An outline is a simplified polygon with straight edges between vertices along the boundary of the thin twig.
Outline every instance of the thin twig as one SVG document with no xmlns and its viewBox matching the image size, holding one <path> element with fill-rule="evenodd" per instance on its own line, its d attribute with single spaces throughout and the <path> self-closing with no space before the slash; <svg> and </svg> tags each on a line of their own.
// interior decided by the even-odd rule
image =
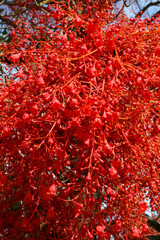
<svg viewBox="0 0 160 240">
<path fill-rule="evenodd" d="M 34 0 L 35 3 L 37 7 L 41 9 L 44 13 L 48 14 L 48 12 L 38 4 L 36 0 Z"/>
<path fill-rule="evenodd" d="M 0 6 L 4 3 L 5 3 L 6 0 L 3 0 L 0 4 Z"/>
<path fill-rule="evenodd" d="M 50 135 L 56 124 L 56 122 L 55 122 L 48 133 L 45 137 L 43 141 L 41 142 L 37 148 L 38 150 L 44 142 L 45 142 L 46 138 Z"/>
</svg>

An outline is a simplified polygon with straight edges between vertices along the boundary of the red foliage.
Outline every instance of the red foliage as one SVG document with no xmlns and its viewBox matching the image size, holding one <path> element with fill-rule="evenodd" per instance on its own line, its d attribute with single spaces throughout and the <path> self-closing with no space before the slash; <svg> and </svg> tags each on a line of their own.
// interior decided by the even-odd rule
<svg viewBox="0 0 160 240">
<path fill-rule="evenodd" d="M 160 194 L 160 161 L 160 136 L 159 125 L 160 97 L 159 90 L 160 84 L 159 67 L 160 62 L 159 51 L 160 30 L 157 23 L 146 23 L 140 20 L 134 22 L 123 19 L 116 23 L 109 24 L 113 16 L 110 12 L 111 6 L 105 1 L 97 1 L 93 3 L 89 1 L 78 1 L 77 8 L 66 8 L 62 5 L 50 4 L 47 10 L 51 12 L 47 15 L 39 10 L 31 11 L 30 22 L 23 21 L 26 27 L 15 29 L 11 34 L 14 40 L 9 44 L 2 44 L 3 55 L 8 56 L 12 63 L 10 67 L 11 71 L 6 83 L 1 82 L 0 89 L 0 220 L 0 234 L 8 239 L 92 239 L 94 234 L 98 234 L 98 239 L 110 239 L 112 234 L 117 240 L 122 234 L 123 239 L 142 238 L 148 231 L 142 216 L 147 207 L 144 202 L 147 197 L 151 199 L 152 207 L 158 209 Z M 16 65 L 20 71 L 15 73 Z M 35 20 L 37 25 L 32 26 Z"/>
</svg>

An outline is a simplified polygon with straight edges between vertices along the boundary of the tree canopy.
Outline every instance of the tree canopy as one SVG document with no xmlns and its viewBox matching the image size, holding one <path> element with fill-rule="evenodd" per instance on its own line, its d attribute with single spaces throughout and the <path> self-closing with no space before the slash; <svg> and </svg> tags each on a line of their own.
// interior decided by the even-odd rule
<svg viewBox="0 0 160 240">
<path fill-rule="evenodd" d="M 160 37 L 159 18 L 142 20 L 138 17 L 131 19 L 126 18 L 123 14 L 116 18 L 113 9 L 117 1 L 103 1 L 80 0 L 78 1 L 25 1 L 3 1 L 1 5 L 2 10 L 7 4 L 6 15 L 0 15 L 1 20 L 8 26 L 5 40 L 4 35 L 0 46 L 1 58 L 0 105 L 0 232 L 2 239 L 78 239 L 125 239 L 142 239 L 150 233 L 149 225 L 158 231 L 159 226 L 156 218 L 147 220 L 144 213 L 150 206 L 152 211 L 158 214 L 160 201 L 160 101 Z"/>
</svg>

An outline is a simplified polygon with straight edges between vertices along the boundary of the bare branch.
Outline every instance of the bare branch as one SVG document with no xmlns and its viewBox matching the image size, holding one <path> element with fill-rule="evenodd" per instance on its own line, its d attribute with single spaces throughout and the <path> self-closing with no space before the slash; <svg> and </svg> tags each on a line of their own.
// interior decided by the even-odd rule
<svg viewBox="0 0 160 240">
<path fill-rule="evenodd" d="M 41 8 L 43 7 L 39 5 L 36 0 L 34 0 L 36 6 L 40 9 L 45 13 L 48 14 L 48 12 L 43 8 Z"/>
<path fill-rule="evenodd" d="M 159 240 L 160 239 L 160 235 L 151 235 L 146 237 L 150 240 Z"/>
<path fill-rule="evenodd" d="M 6 0 L 2 0 L 4 1 L 0 2 L 0 6 L 5 3 Z"/>
<path fill-rule="evenodd" d="M 38 6 L 39 8 L 39 5 L 36 0 L 34 0 L 34 1 L 37 7 Z"/>
<path fill-rule="evenodd" d="M 114 16 L 113 20 L 117 18 L 118 18 L 118 17 L 123 10 L 125 5 L 123 4 L 122 8 L 120 9 L 118 13 Z"/>
<path fill-rule="evenodd" d="M 156 222 L 160 217 L 160 210 L 159 213 L 157 217 L 155 218 Z"/>
<path fill-rule="evenodd" d="M 152 2 L 148 3 L 145 7 L 140 10 L 143 14 L 146 10 L 147 10 L 152 6 L 158 6 L 156 5 L 160 4 L 160 1 L 156 1 L 158 2 Z M 134 17 L 138 17 L 140 15 L 140 11 L 139 13 Z M 160 6 L 159 5 L 159 7 L 160 7 Z"/>
<path fill-rule="evenodd" d="M 159 11 L 155 13 L 152 17 L 152 18 L 156 18 L 159 14 L 160 16 L 160 9 Z"/>
<path fill-rule="evenodd" d="M 160 223 L 157 222 L 157 221 L 160 216 L 160 214 L 158 214 L 158 218 L 156 217 L 157 218 L 153 218 L 147 215 L 148 214 L 144 214 L 142 215 L 148 219 L 147 224 L 158 232 L 160 232 Z"/>
<path fill-rule="evenodd" d="M 129 1 L 129 3 L 127 3 L 127 0 L 124 0 L 124 4 L 127 8 L 128 7 L 130 6 L 132 1 L 130 0 Z"/>
<path fill-rule="evenodd" d="M 136 3 L 139 9 L 140 12 L 141 8 L 138 1 L 139 0 L 135 0 Z"/>
</svg>

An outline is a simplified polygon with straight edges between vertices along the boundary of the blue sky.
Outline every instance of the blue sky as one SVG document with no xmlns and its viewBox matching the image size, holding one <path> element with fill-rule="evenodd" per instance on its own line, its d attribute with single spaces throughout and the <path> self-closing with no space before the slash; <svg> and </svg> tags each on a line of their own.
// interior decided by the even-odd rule
<svg viewBox="0 0 160 240">
<path fill-rule="evenodd" d="M 124 12 L 129 18 L 133 18 L 139 11 L 139 8 L 142 9 L 148 4 L 151 2 L 157 2 L 157 0 L 136 0 L 138 1 L 132 0 L 132 1 L 130 0 L 125 1 L 128 2 L 126 3 L 132 2 L 131 6 L 129 7 L 124 7 Z M 160 10 L 160 3 L 159 6 L 153 6 L 149 7 L 148 12 L 147 10 L 144 14 L 143 12 L 142 18 L 152 17 L 154 14 Z M 123 5 L 124 0 L 122 0 L 116 4 L 120 9 Z"/>
</svg>

